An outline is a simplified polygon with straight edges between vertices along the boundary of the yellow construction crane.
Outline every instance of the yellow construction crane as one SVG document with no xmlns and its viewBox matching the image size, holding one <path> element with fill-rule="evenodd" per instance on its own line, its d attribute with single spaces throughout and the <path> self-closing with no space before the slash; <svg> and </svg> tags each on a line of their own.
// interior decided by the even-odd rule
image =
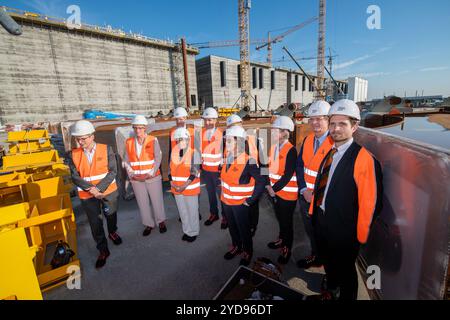
<svg viewBox="0 0 450 320">
<path fill-rule="evenodd" d="M 316 98 L 323 97 L 325 96 L 324 88 L 324 84 L 325 52 L 325 39 L 326 17 L 326 0 L 319 0 L 319 28 L 318 43 L 317 66 L 317 87 L 318 89 L 316 93 Z"/>
<path fill-rule="evenodd" d="M 240 69 L 241 85 L 241 108 L 250 107 L 251 101 L 250 69 L 250 59 L 249 57 L 250 53 L 249 30 L 249 12 L 251 8 L 251 0 L 238 0 L 239 33 L 240 53 L 240 63 L 241 65 Z"/>
</svg>

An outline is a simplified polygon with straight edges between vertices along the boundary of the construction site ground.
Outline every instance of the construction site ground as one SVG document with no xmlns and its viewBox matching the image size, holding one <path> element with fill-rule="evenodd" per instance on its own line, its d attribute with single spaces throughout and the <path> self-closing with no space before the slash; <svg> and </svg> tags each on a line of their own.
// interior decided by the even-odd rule
<svg viewBox="0 0 450 320">
<path fill-rule="evenodd" d="M 86 216 L 83 212 L 77 197 L 72 199 L 76 216 L 77 229 L 78 253 L 81 264 L 81 289 L 68 289 L 65 285 L 46 292 L 43 298 L 48 300 L 121 299 L 159 299 L 208 300 L 214 297 L 238 268 L 239 256 L 228 262 L 222 257 L 231 245 L 229 230 L 220 230 L 220 221 L 208 227 L 202 225 L 209 214 L 206 192 L 203 187 L 200 199 L 200 211 L 202 215 L 200 234 L 195 242 L 189 243 L 181 240 L 183 233 L 174 198 L 170 193 L 165 192 L 164 197 L 167 219 L 167 232 L 161 235 L 156 227 L 148 237 L 142 237 L 143 227 L 135 200 L 127 201 L 120 199 L 118 215 L 118 231 L 123 239 L 123 245 L 116 246 L 108 239 L 111 255 L 102 269 L 95 269 L 95 262 L 98 255 Z M 323 273 L 322 269 L 305 271 L 297 268 L 295 262 L 309 253 L 309 245 L 297 206 L 294 218 L 294 243 L 291 261 L 282 268 L 282 279 L 292 287 L 307 294 L 319 293 Z M 254 238 L 254 259 L 258 257 L 267 257 L 275 263 L 280 252 L 268 248 L 266 244 L 278 237 L 278 225 L 273 211 L 268 202 L 262 200 L 260 204 L 260 218 L 257 232 Z M 358 299 L 370 299 L 360 277 Z"/>
</svg>

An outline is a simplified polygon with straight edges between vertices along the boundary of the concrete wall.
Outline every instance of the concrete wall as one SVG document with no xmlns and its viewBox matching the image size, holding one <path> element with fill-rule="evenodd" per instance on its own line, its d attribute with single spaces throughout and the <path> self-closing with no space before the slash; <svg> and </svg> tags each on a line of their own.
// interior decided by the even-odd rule
<svg viewBox="0 0 450 320">
<path fill-rule="evenodd" d="M 305 91 L 302 91 L 302 84 L 303 74 L 299 72 L 284 69 L 272 68 L 263 64 L 252 63 L 250 72 L 251 92 L 252 96 L 257 100 L 258 109 L 270 110 L 278 108 L 282 104 L 292 102 L 302 104 L 307 104 L 313 101 L 314 93 L 309 91 L 308 79 L 305 78 L 306 84 Z M 203 101 L 206 107 L 212 106 L 223 107 L 232 107 L 240 97 L 241 91 L 238 85 L 238 69 L 239 61 L 222 57 L 214 56 L 208 56 L 196 61 L 197 74 L 199 90 L 199 99 Z M 225 62 L 226 78 L 225 86 L 222 86 L 221 80 L 220 65 L 221 61 Z M 275 88 L 271 90 L 271 74 L 272 70 L 275 74 Z M 299 76 L 299 85 L 298 90 L 295 90 L 295 75 Z M 255 68 L 256 74 L 256 82 L 253 86 L 253 68 Z M 263 76 L 262 88 L 260 88 L 260 70 L 262 70 Z M 255 102 L 252 98 L 251 110 L 255 110 Z"/>
<path fill-rule="evenodd" d="M 159 111 L 166 112 L 178 105 L 186 105 L 185 98 L 182 55 L 175 46 L 168 47 L 135 42 L 84 32 L 69 31 L 68 29 L 22 23 L 23 31 L 21 36 L 12 36 L 0 27 L 0 119 L 2 123 L 10 123 L 26 121 L 50 121 L 80 118 L 84 110 L 92 108 L 120 112 L 148 114 L 155 114 Z M 195 94 L 198 106 L 197 84 L 195 64 L 195 55 L 191 52 L 188 56 L 188 65 L 191 96 Z"/>
</svg>

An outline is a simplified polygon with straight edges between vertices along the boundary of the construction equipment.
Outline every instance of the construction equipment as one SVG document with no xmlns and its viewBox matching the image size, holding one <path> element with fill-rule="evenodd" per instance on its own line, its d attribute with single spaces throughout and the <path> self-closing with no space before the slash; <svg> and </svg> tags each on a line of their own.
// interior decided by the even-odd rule
<svg viewBox="0 0 450 320">
<path fill-rule="evenodd" d="M 325 97 L 325 93 L 323 88 L 324 82 L 325 55 L 325 46 L 326 44 L 325 39 L 326 17 L 326 0 L 319 0 L 319 28 L 318 43 L 317 66 L 317 86 L 316 99 Z"/>
<path fill-rule="evenodd" d="M 50 139 L 47 131 L 43 130 L 24 132 L 12 132 L 7 138 L 14 153 L 9 153 L 3 157 L 3 166 L 0 170 L 0 247 L 13 248 L 8 251 L 1 251 L 2 260 L 9 263 L 1 266 L 0 283 L 9 284 L 6 291 L 0 291 L 0 299 L 10 297 L 21 299 L 37 299 L 42 298 L 40 294 L 24 295 L 23 292 L 35 292 L 31 288 L 36 282 L 43 292 L 64 283 L 69 276 L 68 271 L 69 266 L 79 266 L 79 261 L 77 257 L 76 227 L 70 195 L 73 186 L 70 177 L 70 171 L 51 144 L 41 149 L 42 143 L 34 144 L 29 142 Z M 67 249 L 73 251 L 70 258 L 63 260 L 65 264 L 57 263 L 51 263 L 62 242 L 67 244 Z M 32 277 L 29 268 L 9 268 L 12 250 L 14 259 L 18 258 L 25 267 L 28 261 L 34 268 Z M 19 281 L 23 277 L 27 282 Z M 23 248 L 26 242 L 26 250 Z"/>
<path fill-rule="evenodd" d="M 270 37 L 270 31 L 268 34 L 268 38 L 267 42 L 261 45 L 256 47 L 256 50 L 260 50 L 265 47 L 267 47 L 268 53 L 267 57 L 267 61 L 271 66 L 272 64 L 272 44 L 282 41 L 286 36 L 305 27 L 310 24 L 318 20 L 318 17 L 313 17 L 304 22 L 293 27 L 281 34 L 272 39 Z"/>
<path fill-rule="evenodd" d="M 240 54 L 240 60 L 241 96 L 241 107 L 250 107 L 251 99 L 250 72 L 250 61 L 249 54 L 250 56 L 249 37 L 249 12 L 251 8 L 251 0 L 238 0 L 239 28 Z"/>
<path fill-rule="evenodd" d="M 285 46 L 283 49 L 289 56 L 302 72 L 307 78 L 309 82 L 313 85 L 317 93 L 318 91 L 319 93 L 319 99 L 320 97 L 323 101 L 325 99 L 324 94 L 321 89 L 320 91 L 318 85 L 316 84 L 304 70 Z"/>
<path fill-rule="evenodd" d="M 105 112 L 101 110 L 94 109 L 90 109 L 86 111 L 83 114 L 84 119 L 117 119 L 122 118 L 131 119 L 135 117 L 137 115 L 133 114 L 129 114 L 110 112 Z"/>
<path fill-rule="evenodd" d="M 6 9 L 2 8 L 1 10 L 0 8 L 0 23 L 9 33 L 17 36 L 22 34 L 22 30 L 20 26 L 6 13 Z"/>
</svg>

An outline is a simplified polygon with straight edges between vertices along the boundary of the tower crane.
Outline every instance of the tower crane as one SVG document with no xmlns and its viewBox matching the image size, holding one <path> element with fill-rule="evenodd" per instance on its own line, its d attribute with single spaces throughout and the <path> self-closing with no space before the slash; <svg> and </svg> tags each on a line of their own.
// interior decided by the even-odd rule
<svg viewBox="0 0 450 320">
<path fill-rule="evenodd" d="M 298 30 L 303 28 L 312 23 L 318 20 L 318 17 L 313 17 L 308 20 L 289 29 L 288 30 L 272 39 L 270 37 L 270 32 L 268 33 L 268 37 L 267 41 L 263 44 L 256 47 L 256 50 L 260 50 L 265 47 L 267 47 L 268 52 L 267 61 L 271 66 L 272 62 L 272 44 L 282 41 L 286 36 Z"/>
</svg>

